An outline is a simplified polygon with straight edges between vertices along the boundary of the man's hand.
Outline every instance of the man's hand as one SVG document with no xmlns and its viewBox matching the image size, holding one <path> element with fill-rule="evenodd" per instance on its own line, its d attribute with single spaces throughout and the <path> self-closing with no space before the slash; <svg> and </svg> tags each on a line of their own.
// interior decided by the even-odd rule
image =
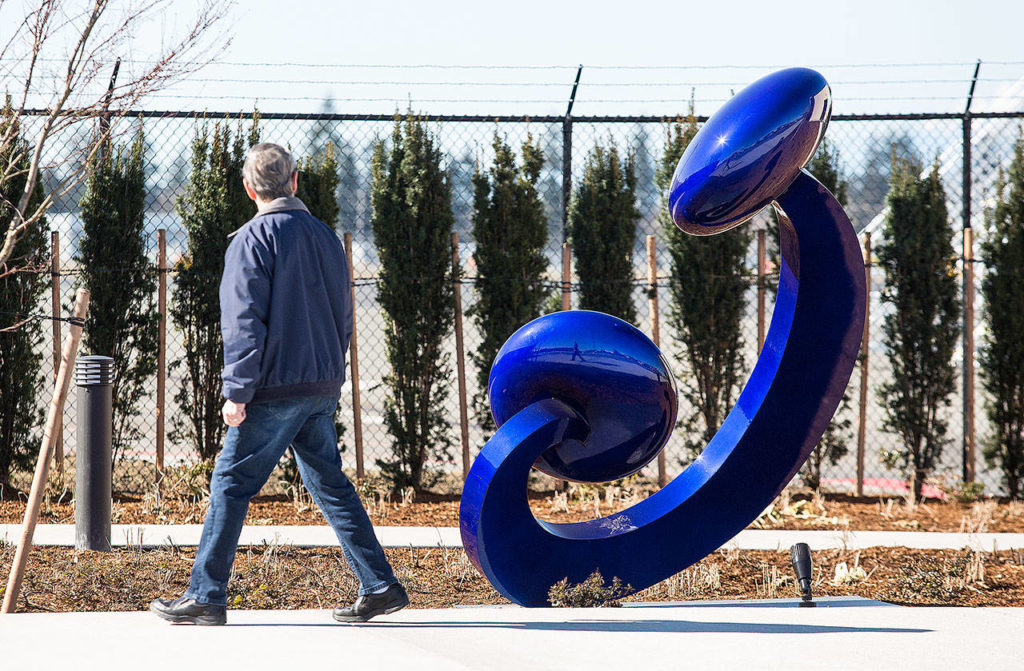
<svg viewBox="0 0 1024 671">
<path fill-rule="evenodd" d="M 238 427 L 246 418 L 245 403 L 236 403 L 230 400 L 226 400 L 222 409 L 222 414 L 224 422 L 231 427 Z"/>
</svg>

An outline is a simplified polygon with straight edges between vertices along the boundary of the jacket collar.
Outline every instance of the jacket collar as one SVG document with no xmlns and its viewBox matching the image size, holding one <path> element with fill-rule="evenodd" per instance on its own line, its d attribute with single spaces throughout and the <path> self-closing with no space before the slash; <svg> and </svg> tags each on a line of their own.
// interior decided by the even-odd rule
<svg viewBox="0 0 1024 671">
<path fill-rule="evenodd" d="M 232 238 L 242 231 L 250 223 L 261 216 L 274 213 L 293 210 L 298 210 L 309 213 L 309 211 L 305 204 L 297 197 L 291 196 L 277 198 L 265 204 L 259 204 L 257 214 L 248 222 L 241 227 L 230 233 L 227 237 Z"/>
</svg>

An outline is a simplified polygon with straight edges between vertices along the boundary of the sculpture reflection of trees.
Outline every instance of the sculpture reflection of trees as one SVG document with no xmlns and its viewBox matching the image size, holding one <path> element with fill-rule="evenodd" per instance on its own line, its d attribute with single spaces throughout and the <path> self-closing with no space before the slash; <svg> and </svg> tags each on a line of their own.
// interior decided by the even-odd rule
<svg viewBox="0 0 1024 671">
<path fill-rule="evenodd" d="M 680 427 L 685 429 L 691 456 L 704 447 L 714 435 L 730 409 L 743 381 L 743 349 L 745 342 L 742 325 L 748 283 L 743 276 L 746 270 L 745 260 L 750 241 L 749 227 L 744 226 L 713 236 L 698 237 L 686 234 L 675 226 L 667 205 L 668 191 L 676 164 L 697 131 L 697 120 L 692 115 L 669 126 L 666 148 L 656 177 L 663 201 L 658 218 L 667 241 L 671 260 L 669 282 L 671 301 L 667 322 L 683 350 L 682 356 L 685 373 L 679 377 L 680 390 L 691 411 L 685 415 L 685 405 L 681 407 Z"/>
</svg>

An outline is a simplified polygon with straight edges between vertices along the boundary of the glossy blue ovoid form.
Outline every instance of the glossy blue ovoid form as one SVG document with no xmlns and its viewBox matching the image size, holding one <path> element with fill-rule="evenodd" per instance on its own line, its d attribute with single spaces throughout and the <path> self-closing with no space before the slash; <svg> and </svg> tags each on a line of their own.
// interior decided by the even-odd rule
<svg viewBox="0 0 1024 671">
<path fill-rule="evenodd" d="M 754 109 L 729 103 L 697 134 L 695 144 L 707 128 L 739 128 L 753 118 L 757 131 L 747 134 L 746 150 L 724 159 L 712 151 L 701 164 L 688 151 L 680 161 L 687 169 L 676 174 L 676 183 L 688 185 L 676 199 L 685 231 L 695 222 L 691 217 L 714 199 L 713 183 L 731 189 L 734 196 L 721 198 L 711 215 L 704 214 L 697 225 L 726 227 L 748 215 L 755 202 L 768 195 L 779 210 L 781 261 L 778 295 L 763 350 L 733 409 L 698 459 L 661 491 L 620 513 L 582 523 L 560 524 L 536 520 L 527 502 L 526 482 L 533 463 L 557 446 L 596 440 L 597 422 L 604 424 L 632 411 L 613 414 L 613 419 L 590 417 L 588 408 L 554 391 L 519 408 L 511 403 L 502 411 L 512 411 L 478 455 L 465 482 L 459 522 L 467 554 L 502 595 L 527 607 L 545 605 L 549 587 L 563 578 L 579 583 L 596 570 L 639 591 L 678 572 L 715 550 L 755 519 L 794 476 L 823 433 L 841 399 L 856 360 L 864 322 L 865 290 L 863 267 L 855 231 L 835 198 L 800 167 L 812 151 L 791 112 L 818 94 L 800 83 L 814 78 L 801 69 L 769 76 L 737 95 Z M 577 373 L 570 357 L 559 381 L 562 390 L 572 387 Z M 760 166 L 761 178 L 747 182 L 750 166 Z M 775 193 L 761 189 L 764 184 L 775 184 Z M 616 389 L 614 395 L 628 395 L 631 389 Z M 595 350 L 611 349 L 595 341 Z M 591 371 L 588 386 L 598 382 Z M 505 365 L 501 354 L 494 367 Z"/>
<path fill-rule="evenodd" d="M 669 206 L 675 223 L 686 232 L 696 235 L 717 233 L 740 224 L 779 196 L 811 157 L 824 134 L 831 112 L 831 93 L 827 83 L 817 71 L 804 68 L 791 68 L 768 75 L 743 89 L 710 118 L 690 143 L 679 161 L 670 189 Z"/>
<path fill-rule="evenodd" d="M 535 401 L 556 398 L 576 410 L 590 423 L 591 435 L 585 443 L 569 439 L 543 453 L 534 466 L 555 477 L 584 482 L 605 482 L 634 474 L 656 456 L 669 437 L 676 419 L 677 399 L 675 381 L 658 348 L 645 334 L 626 322 L 603 313 L 588 311 L 566 311 L 543 316 L 522 327 L 508 339 L 497 355 L 489 377 L 489 397 L 493 416 L 498 427 Z"/>
</svg>

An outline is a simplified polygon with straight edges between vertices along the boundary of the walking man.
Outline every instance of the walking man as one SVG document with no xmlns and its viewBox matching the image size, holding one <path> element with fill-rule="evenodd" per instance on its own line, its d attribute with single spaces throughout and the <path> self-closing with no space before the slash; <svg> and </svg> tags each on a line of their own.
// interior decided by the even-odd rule
<svg viewBox="0 0 1024 671">
<path fill-rule="evenodd" d="M 304 484 L 337 536 L 345 558 L 359 581 L 359 596 L 352 606 L 335 609 L 333 618 L 342 622 L 360 622 L 408 606 L 408 595 L 395 577 L 352 484 L 342 471 L 333 416 L 345 374 L 345 354 L 353 329 L 349 271 L 343 249 L 333 230 L 310 214 L 303 202 L 295 197 L 298 177 L 293 156 L 279 144 L 263 143 L 250 148 L 243 167 L 244 188 L 259 210 L 254 218 L 232 234 L 220 287 L 221 325 L 224 342 L 223 419 L 229 428 L 211 479 L 210 502 L 188 589 L 178 600 L 155 599 L 149 608 L 170 622 L 216 625 L 226 622 L 226 588 L 250 499 L 260 491 L 287 448 L 291 446 Z"/>
</svg>

